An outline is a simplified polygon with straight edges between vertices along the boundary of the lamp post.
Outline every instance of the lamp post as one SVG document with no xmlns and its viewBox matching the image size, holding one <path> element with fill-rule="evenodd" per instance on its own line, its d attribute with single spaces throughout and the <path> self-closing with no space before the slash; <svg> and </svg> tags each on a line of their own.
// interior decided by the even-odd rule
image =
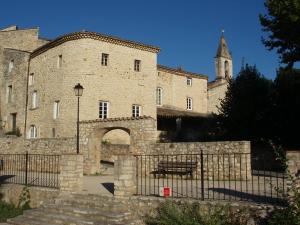
<svg viewBox="0 0 300 225">
<path fill-rule="evenodd" d="M 77 110 L 77 154 L 79 154 L 79 100 L 83 93 L 83 89 L 84 89 L 82 85 L 79 83 L 74 87 L 75 97 L 76 95 L 78 99 Z"/>
</svg>

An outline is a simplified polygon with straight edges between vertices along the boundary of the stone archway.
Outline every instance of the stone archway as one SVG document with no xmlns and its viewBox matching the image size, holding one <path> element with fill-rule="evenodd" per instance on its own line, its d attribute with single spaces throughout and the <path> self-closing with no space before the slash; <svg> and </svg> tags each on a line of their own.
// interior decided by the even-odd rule
<svg viewBox="0 0 300 225">
<path fill-rule="evenodd" d="M 119 129 L 127 132 L 130 136 L 130 142 L 129 153 L 134 154 L 141 153 L 143 150 L 143 146 L 151 143 L 156 142 L 156 135 L 157 129 L 156 124 L 156 120 L 151 117 L 143 116 L 145 117 L 131 118 L 114 118 L 102 120 L 98 120 L 80 121 L 80 132 L 81 148 L 84 155 L 84 174 L 93 174 L 100 171 L 99 163 L 101 159 L 100 151 L 101 153 L 101 146 L 99 142 L 106 133 L 110 131 L 115 129 Z"/>
</svg>

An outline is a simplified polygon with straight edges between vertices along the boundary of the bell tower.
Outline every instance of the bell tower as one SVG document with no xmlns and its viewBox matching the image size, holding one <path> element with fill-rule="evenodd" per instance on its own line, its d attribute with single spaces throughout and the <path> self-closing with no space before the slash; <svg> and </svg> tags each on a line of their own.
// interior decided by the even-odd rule
<svg viewBox="0 0 300 225">
<path fill-rule="evenodd" d="M 227 44 L 224 37 L 224 31 L 222 31 L 222 33 L 217 51 L 215 58 L 216 78 L 218 80 L 227 80 L 231 78 L 232 78 L 233 71 L 233 67 L 231 54 L 230 54 L 228 49 Z"/>
</svg>

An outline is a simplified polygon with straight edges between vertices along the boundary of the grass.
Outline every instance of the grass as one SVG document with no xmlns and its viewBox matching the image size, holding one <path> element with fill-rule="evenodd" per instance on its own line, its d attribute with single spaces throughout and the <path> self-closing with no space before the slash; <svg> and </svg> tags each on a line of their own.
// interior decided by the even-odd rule
<svg viewBox="0 0 300 225">
<path fill-rule="evenodd" d="M 13 204 L 9 204 L 2 201 L 0 201 L 0 222 L 6 222 L 6 221 L 8 218 L 12 218 L 22 214 L 23 213 L 23 209 L 15 207 Z"/>
</svg>

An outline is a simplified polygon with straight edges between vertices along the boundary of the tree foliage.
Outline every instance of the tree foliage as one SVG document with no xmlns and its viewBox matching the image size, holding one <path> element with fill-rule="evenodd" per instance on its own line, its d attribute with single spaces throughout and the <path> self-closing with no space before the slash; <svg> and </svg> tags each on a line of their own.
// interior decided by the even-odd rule
<svg viewBox="0 0 300 225">
<path fill-rule="evenodd" d="M 255 66 L 250 66 L 246 65 L 246 67 L 242 69 L 235 79 L 230 80 L 227 92 L 225 97 L 221 102 L 221 106 L 219 109 L 219 117 L 221 126 L 225 133 L 226 138 L 233 140 L 238 140 L 242 139 L 255 140 L 258 138 L 265 138 L 271 135 L 269 132 L 269 112 L 272 107 L 271 105 L 272 81 L 265 78 L 259 73 Z"/>
<path fill-rule="evenodd" d="M 294 63 L 300 60 L 300 0 L 266 0 L 265 5 L 267 11 L 267 15 L 259 15 L 261 25 L 263 26 L 263 31 L 267 32 L 268 36 L 267 38 L 263 38 L 263 43 L 269 50 L 276 49 L 281 59 L 281 62 L 288 65 L 288 67 L 292 68 Z"/>
</svg>

